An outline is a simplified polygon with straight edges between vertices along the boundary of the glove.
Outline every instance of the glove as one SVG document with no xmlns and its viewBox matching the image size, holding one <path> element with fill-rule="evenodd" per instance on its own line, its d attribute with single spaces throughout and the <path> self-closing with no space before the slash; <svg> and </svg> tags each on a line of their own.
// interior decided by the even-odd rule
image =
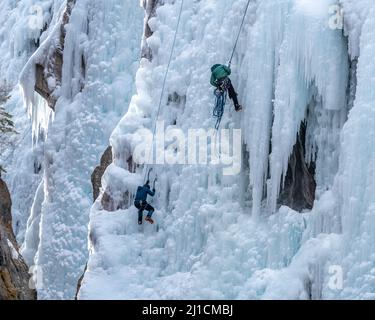
<svg viewBox="0 0 375 320">
<path fill-rule="evenodd" d="M 153 188 L 152 191 L 155 192 L 155 188 Z"/>
</svg>

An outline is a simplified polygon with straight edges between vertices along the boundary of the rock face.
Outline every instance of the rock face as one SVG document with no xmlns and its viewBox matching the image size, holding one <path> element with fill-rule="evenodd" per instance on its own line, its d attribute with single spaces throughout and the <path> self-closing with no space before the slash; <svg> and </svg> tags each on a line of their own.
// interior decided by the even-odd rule
<svg viewBox="0 0 375 320">
<path fill-rule="evenodd" d="M 112 147 L 109 146 L 105 151 L 101 158 L 100 165 L 96 167 L 91 176 L 91 180 L 93 189 L 93 198 L 94 202 L 98 197 L 100 193 L 101 184 L 101 180 L 104 173 L 106 169 L 112 162 Z"/>
<path fill-rule="evenodd" d="M 62 76 L 63 54 L 66 31 L 65 30 L 65 26 L 69 21 L 70 16 L 76 0 L 68 0 L 67 3 L 66 9 L 63 16 L 62 23 L 60 29 L 60 37 L 59 42 L 54 49 L 48 54 L 43 62 L 36 64 L 35 69 L 36 74 L 35 91 L 43 97 L 47 102 L 49 106 L 54 110 L 57 98 L 54 94 L 55 89 L 61 86 Z M 47 83 L 47 79 L 53 79 L 52 83 L 54 83 L 53 87 Z M 84 59 L 82 59 L 82 63 L 84 66 Z"/>
<path fill-rule="evenodd" d="M 79 291 L 80 291 L 82 284 L 82 282 L 84 278 L 84 276 L 87 270 L 87 262 L 84 270 L 84 271 L 82 275 L 79 279 L 78 281 L 76 294 L 75 296 L 75 300 L 78 300 Z"/>
<path fill-rule="evenodd" d="M 156 9 L 159 2 L 159 0 L 143 0 L 142 4 L 145 11 L 146 17 L 145 15 L 144 32 L 142 42 L 142 52 L 141 54 L 142 58 L 145 58 L 151 61 L 152 59 L 152 52 L 147 42 L 147 40 L 151 35 L 152 37 L 153 32 L 149 24 L 149 20 L 153 17 L 154 17 L 156 13 Z"/>
<path fill-rule="evenodd" d="M 103 192 L 101 200 L 101 204 L 103 209 L 107 211 L 111 211 L 112 212 L 117 210 L 129 208 L 132 204 L 132 195 L 127 189 L 124 193 L 120 190 L 113 190 L 110 186 L 106 186 L 106 188 Z M 127 170 L 135 174 L 136 166 L 131 155 L 127 160 Z M 105 168 L 103 172 L 104 174 Z"/>
<path fill-rule="evenodd" d="M 300 131 L 298 135 L 296 144 L 293 149 L 293 152 L 289 160 L 288 171 L 285 180 L 285 184 L 280 196 L 279 201 L 280 204 L 288 206 L 297 211 L 301 211 L 305 209 L 312 209 L 315 198 L 315 194 L 316 184 L 314 176 L 315 174 L 315 167 L 314 163 L 307 165 L 305 161 L 305 141 L 306 125 L 302 122 Z"/>
<path fill-rule="evenodd" d="M 18 251 L 18 247 L 12 228 L 11 203 L 10 195 L 7 187 L 4 181 L 0 177 L 0 300 L 32 300 L 36 299 L 36 291 L 29 288 L 29 284 L 30 276 L 28 272 L 28 268 L 22 257 Z"/>
</svg>

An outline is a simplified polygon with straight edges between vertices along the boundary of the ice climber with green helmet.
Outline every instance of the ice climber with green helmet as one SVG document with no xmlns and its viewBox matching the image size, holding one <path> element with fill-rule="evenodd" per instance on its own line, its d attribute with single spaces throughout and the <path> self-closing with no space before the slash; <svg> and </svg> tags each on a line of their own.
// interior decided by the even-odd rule
<svg viewBox="0 0 375 320">
<path fill-rule="evenodd" d="M 230 67 L 223 65 L 219 64 L 215 64 L 211 69 L 212 74 L 211 77 L 210 83 L 214 86 L 219 90 L 224 91 L 228 91 L 229 98 L 232 99 L 235 107 L 235 110 L 238 111 L 242 110 L 242 106 L 240 105 L 238 101 L 237 94 L 233 86 L 229 77 L 231 73 L 231 71 Z"/>
</svg>

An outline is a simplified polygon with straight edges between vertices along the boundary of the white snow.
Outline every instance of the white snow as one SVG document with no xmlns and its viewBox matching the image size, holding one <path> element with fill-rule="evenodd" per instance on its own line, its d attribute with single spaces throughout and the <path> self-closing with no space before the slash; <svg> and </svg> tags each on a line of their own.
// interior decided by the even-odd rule
<svg viewBox="0 0 375 320">
<path fill-rule="evenodd" d="M 19 260 L 19 254 L 18 252 L 12 243 L 9 239 L 7 239 L 7 243 L 9 248 L 10 248 L 12 254 L 12 258 L 17 260 L 18 258 Z"/>
<path fill-rule="evenodd" d="M 344 26 L 345 32 L 349 37 L 349 52 L 352 58 L 359 57 L 360 53 L 362 29 L 363 25 L 367 18 L 371 19 L 370 13 L 373 2 L 372 0 L 340 0 L 339 2 L 341 5 L 344 12 Z"/>
</svg>

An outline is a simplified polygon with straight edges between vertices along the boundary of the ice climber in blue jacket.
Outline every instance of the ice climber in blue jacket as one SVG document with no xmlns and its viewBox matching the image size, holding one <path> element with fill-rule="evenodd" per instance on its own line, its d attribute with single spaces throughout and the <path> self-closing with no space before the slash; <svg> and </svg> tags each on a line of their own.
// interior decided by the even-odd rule
<svg viewBox="0 0 375 320">
<path fill-rule="evenodd" d="M 147 202 L 147 197 L 148 195 L 153 196 L 155 195 L 155 187 L 151 190 L 149 181 L 147 181 L 144 186 L 139 186 L 137 189 L 136 196 L 134 202 L 135 207 L 138 209 L 138 224 L 142 224 L 143 216 L 143 211 L 147 209 L 148 213 L 145 219 L 147 221 L 151 224 L 155 223 L 154 222 L 152 218 L 152 214 L 153 214 L 155 209 L 149 204 Z"/>
</svg>

